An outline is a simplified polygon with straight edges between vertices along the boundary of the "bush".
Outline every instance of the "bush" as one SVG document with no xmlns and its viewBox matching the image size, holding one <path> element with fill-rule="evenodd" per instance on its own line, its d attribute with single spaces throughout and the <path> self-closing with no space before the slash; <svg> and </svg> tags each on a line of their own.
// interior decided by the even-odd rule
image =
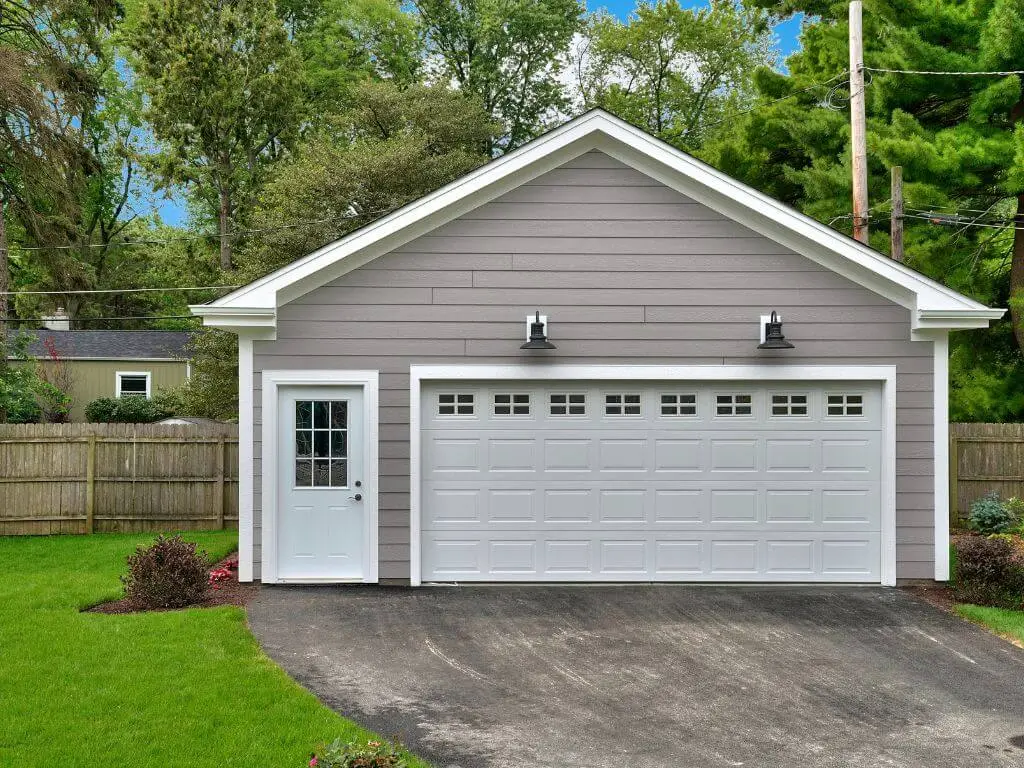
<svg viewBox="0 0 1024 768">
<path fill-rule="evenodd" d="M 965 536 L 957 542 L 957 565 L 954 593 L 957 601 L 1002 608 L 1020 609 L 1024 598 L 1024 559 L 1013 538 L 1007 535 L 989 536 Z"/>
<path fill-rule="evenodd" d="M 183 541 L 180 536 L 166 537 L 160 535 L 153 544 L 147 547 L 139 546 L 128 559 L 128 574 L 122 577 L 126 595 L 137 606 L 148 609 L 179 608 L 200 603 L 206 598 L 209 581 L 208 569 L 210 564 L 205 552 L 197 552 L 195 543 Z"/>
<path fill-rule="evenodd" d="M 993 491 L 972 503 L 969 519 L 972 529 L 984 534 L 1003 533 L 1013 530 L 1019 525 L 1020 521 L 1009 504 L 1001 501 L 997 492 Z"/>
<path fill-rule="evenodd" d="M 99 398 L 89 403 L 85 409 L 86 418 L 91 422 L 122 423 L 150 423 L 165 417 L 163 411 L 151 400 L 141 396 L 127 396 L 119 398 Z"/>
<path fill-rule="evenodd" d="M 330 744 L 321 746 L 309 762 L 310 768 L 408 768 L 409 763 L 402 753 L 399 745 L 380 741 L 369 741 L 363 747 L 350 742 L 344 744 L 338 739 Z"/>
</svg>

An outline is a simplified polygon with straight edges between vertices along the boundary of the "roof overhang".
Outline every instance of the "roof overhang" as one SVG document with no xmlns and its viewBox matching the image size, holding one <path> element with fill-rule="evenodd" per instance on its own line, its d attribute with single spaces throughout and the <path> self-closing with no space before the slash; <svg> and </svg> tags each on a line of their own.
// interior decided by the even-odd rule
<svg viewBox="0 0 1024 768">
<path fill-rule="evenodd" d="M 728 176 L 694 158 L 598 109 L 571 121 L 516 150 L 302 258 L 211 303 L 189 307 L 207 325 L 249 335 L 274 334 L 277 308 L 435 229 L 590 150 L 598 149 L 677 191 L 911 311 L 913 331 L 983 328 L 1006 312 L 1002 309 L 991 309 L 915 271 Z"/>
</svg>

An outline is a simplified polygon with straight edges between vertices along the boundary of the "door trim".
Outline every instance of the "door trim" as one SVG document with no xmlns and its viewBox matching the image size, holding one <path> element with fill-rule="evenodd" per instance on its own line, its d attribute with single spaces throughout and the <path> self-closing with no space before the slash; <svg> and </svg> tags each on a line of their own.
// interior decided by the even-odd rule
<svg viewBox="0 0 1024 768">
<path fill-rule="evenodd" d="M 277 572 L 277 533 L 279 458 L 277 444 L 279 387 L 284 386 L 359 386 L 363 391 L 364 455 L 363 459 L 366 477 L 364 495 L 366 518 L 364 529 L 364 560 L 366 571 L 359 583 L 376 583 L 378 579 L 378 433 L 378 408 L 379 372 L 375 370 L 265 370 L 262 374 L 262 465 L 260 475 L 262 479 L 262 583 L 344 583 L 354 581 L 347 579 L 279 579 Z"/>
<path fill-rule="evenodd" d="M 421 540 L 421 382 L 443 380 L 508 381 L 615 380 L 656 381 L 660 380 L 711 381 L 832 381 L 855 380 L 880 382 L 882 386 L 881 527 L 881 585 L 896 586 L 896 365 L 860 366 L 809 366 L 768 364 L 671 366 L 651 365 L 587 365 L 512 364 L 504 365 L 410 365 L 410 584 L 417 587 L 422 583 Z"/>
</svg>

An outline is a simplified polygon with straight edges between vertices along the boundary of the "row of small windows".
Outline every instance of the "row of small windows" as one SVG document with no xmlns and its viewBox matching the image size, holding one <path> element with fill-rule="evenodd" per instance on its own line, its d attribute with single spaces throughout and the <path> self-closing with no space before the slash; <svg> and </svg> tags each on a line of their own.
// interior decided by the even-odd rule
<svg viewBox="0 0 1024 768">
<path fill-rule="evenodd" d="M 493 393 L 491 404 L 493 416 L 530 416 L 532 412 L 532 397 L 530 393 Z M 642 417 L 642 398 L 640 393 L 616 392 L 603 395 L 603 411 L 605 416 Z M 770 395 L 769 412 L 772 417 L 805 417 L 809 415 L 809 399 L 806 393 L 774 394 Z M 548 397 L 548 414 L 555 417 L 587 416 L 587 393 L 551 393 Z M 659 414 L 665 417 L 695 417 L 697 413 L 697 395 L 693 393 L 668 393 L 659 395 Z M 753 415 L 753 395 L 747 392 L 715 395 L 715 415 L 721 417 L 747 417 Z M 476 412 L 476 397 L 474 393 L 441 393 L 437 395 L 438 416 L 474 416 Z M 826 395 L 826 415 L 832 417 L 858 417 L 864 414 L 863 395 L 848 393 Z"/>
</svg>

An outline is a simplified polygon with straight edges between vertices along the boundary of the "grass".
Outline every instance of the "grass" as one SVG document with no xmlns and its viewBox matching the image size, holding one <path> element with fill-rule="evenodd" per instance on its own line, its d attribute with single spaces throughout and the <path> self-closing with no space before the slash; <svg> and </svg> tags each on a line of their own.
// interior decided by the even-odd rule
<svg viewBox="0 0 1024 768">
<path fill-rule="evenodd" d="M 1020 611 L 966 604 L 956 604 L 955 611 L 960 615 L 969 620 L 982 625 L 995 632 L 1024 644 L 1024 611 Z"/>
<path fill-rule="evenodd" d="M 0 689 L 0 766 L 45 766 L 162 768 L 193 767 L 285 768 L 306 766 L 310 752 L 321 741 L 369 739 L 374 735 L 328 710 L 264 656 L 246 627 L 244 610 L 231 606 L 160 613 L 113 615 L 79 613 L 81 608 L 121 596 L 119 578 L 127 555 L 151 535 L 97 535 L 89 537 L 0 537 Z M 235 532 L 186 533 L 217 560 L 235 548 Z"/>
</svg>

